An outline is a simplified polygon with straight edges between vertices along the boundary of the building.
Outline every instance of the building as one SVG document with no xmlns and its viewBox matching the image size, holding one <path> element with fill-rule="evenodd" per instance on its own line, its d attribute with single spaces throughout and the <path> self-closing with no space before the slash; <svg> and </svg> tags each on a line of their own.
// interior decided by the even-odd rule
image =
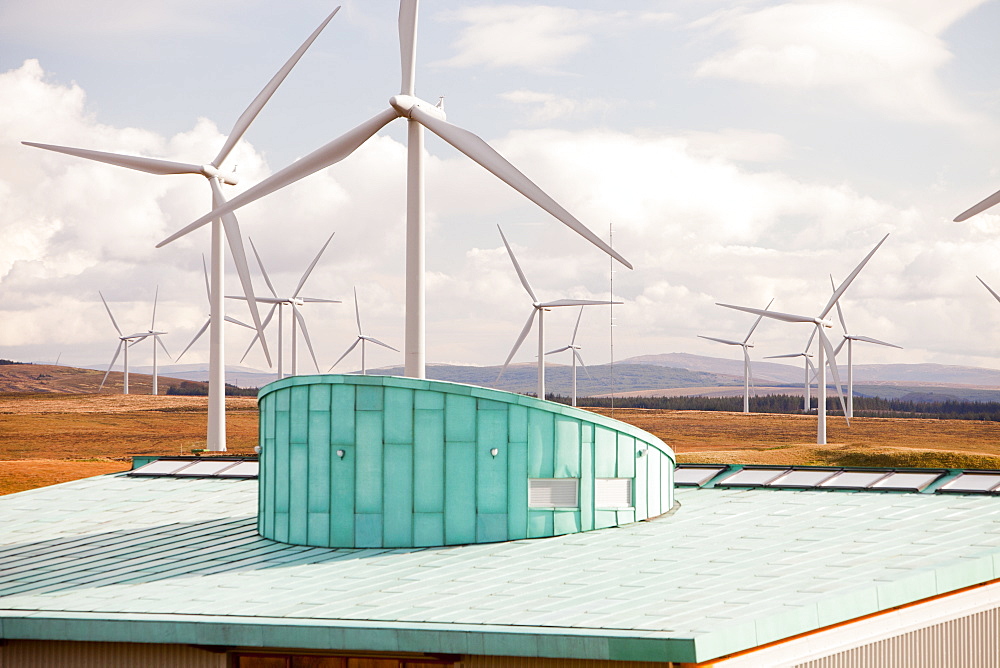
<svg viewBox="0 0 1000 668">
<path fill-rule="evenodd" d="M 566 450 L 567 421 L 587 422 L 587 413 L 526 398 L 428 381 L 327 376 L 281 380 L 262 391 L 262 473 L 258 480 L 253 461 L 207 459 L 139 461 L 135 470 L 0 497 L 0 666 L 125 666 L 417 668 L 461 665 L 466 668 L 651 668 L 655 666 L 997 666 L 1000 592 L 1000 472 L 686 466 L 652 481 L 664 461 L 627 468 L 618 457 L 614 475 L 601 475 L 596 437 L 588 442 L 581 425 L 579 458 Z M 485 411 L 528 409 L 553 412 L 552 431 L 526 431 L 525 485 L 483 473 L 519 436 L 497 439 L 494 426 L 443 444 L 442 470 L 448 471 L 447 443 L 468 443 L 485 463 L 461 494 L 476 504 L 483 489 L 506 489 L 508 506 L 522 508 L 524 519 L 497 520 L 489 503 L 471 519 L 442 501 L 442 518 L 416 520 L 418 489 L 435 489 L 433 475 L 410 468 L 411 485 L 382 485 L 380 513 L 356 520 L 348 540 L 378 544 L 372 547 L 320 547 L 307 542 L 336 542 L 331 506 L 295 492 L 313 485 L 324 460 L 331 477 L 338 462 L 357 459 L 354 480 L 373 473 L 374 459 L 328 440 L 326 460 L 309 458 L 309 433 L 278 442 L 310 423 L 320 432 L 361 412 L 360 404 L 332 409 L 333 385 L 372 388 L 410 389 L 411 402 L 366 388 L 365 413 L 381 413 L 380 440 L 355 430 L 354 442 L 382 446 L 379 462 L 398 461 L 401 451 L 386 458 L 387 424 L 429 398 L 418 393 L 443 393 L 441 418 L 447 425 L 450 396 L 469 396 Z M 623 426 L 618 433 L 636 462 L 673 457 L 655 438 Z M 578 479 L 575 500 L 544 484 L 533 499 L 530 480 Z M 601 500 L 591 495 L 598 481 L 629 479 L 632 507 L 601 508 L 621 502 L 623 483 L 611 483 Z M 671 500 L 640 522 L 627 514 L 652 498 Z M 263 489 L 279 470 L 287 471 L 284 499 Z M 586 517 L 614 510 L 615 525 L 588 527 Z M 578 519 L 545 520 L 574 500 Z M 502 524 L 540 537 L 496 536 Z M 409 534 L 398 530 L 398 515 L 410 513 Z M 597 417 L 592 433 L 616 427 Z M 281 542 L 261 536 L 261 532 L 286 531 Z M 479 415 L 477 426 L 498 419 Z M 414 545 L 396 545 L 407 534 Z"/>
</svg>

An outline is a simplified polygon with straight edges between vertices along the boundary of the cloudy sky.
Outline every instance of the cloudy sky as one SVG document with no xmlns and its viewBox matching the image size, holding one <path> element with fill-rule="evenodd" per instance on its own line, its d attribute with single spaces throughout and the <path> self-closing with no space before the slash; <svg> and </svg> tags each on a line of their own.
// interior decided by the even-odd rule
<svg viewBox="0 0 1000 668">
<path fill-rule="evenodd" d="M 449 120 L 480 135 L 604 239 L 613 225 L 615 247 L 636 266 L 614 272 L 614 358 L 669 352 L 740 356 L 697 335 L 741 339 L 754 317 L 713 305 L 727 302 L 814 315 L 828 299 L 831 273 L 840 281 L 886 232 L 890 237 L 842 301 L 851 332 L 898 343 L 903 351 L 867 346 L 856 353 L 859 362 L 932 362 L 1000 367 L 1000 306 L 975 279 L 977 273 L 1000 290 L 1000 209 L 957 225 L 953 217 L 1000 187 L 1000 75 L 996 37 L 1000 3 L 980 0 L 746 0 L 475 2 L 425 0 L 421 7 L 416 92 L 431 102 L 444 95 Z M 109 360 L 117 341 L 97 292 L 103 291 L 124 330 L 147 328 L 155 289 L 161 289 L 157 323 L 174 355 L 185 346 L 208 314 L 200 258 L 209 246 L 207 228 L 159 250 L 154 244 L 209 210 L 210 190 L 200 176 L 153 176 L 24 147 L 27 140 L 201 163 L 212 159 L 245 106 L 334 5 L 311 0 L 289 6 L 260 0 L 151 3 L 119 0 L 0 2 L 0 358 L 99 365 Z M 531 309 L 496 231 L 501 224 L 539 298 L 608 298 L 611 266 L 606 256 L 444 143 L 428 135 L 428 362 L 501 364 Z M 323 372 L 355 337 L 352 288 L 357 286 L 366 333 L 403 348 L 404 123 L 397 121 L 345 161 L 237 213 L 280 291 L 290 291 L 327 236 L 337 233 L 302 295 L 345 300 L 304 309 Z M 226 195 L 238 193 L 386 107 L 400 85 L 395 2 L 349 0 L 276 94 L 229 159 L 243 180 Z M 755 335 L 755 357 L 800 351 L 809 333 L 808 326 L 765 321 Z M 584 314 L 579 341 L 590 364 L 611 360 L 609 311 L 596 307 Z M 567 344 L 577 314 L 565 309 L 546 318 L 549 348 Z M 236 326 L 227 331 L 229 364 L 238 362 L 250 338 Z M 401 363 L 401 354 L 371 351 L 369 366 Z M 205 340 L 182 361 L 207 361 Z M 531 338 L 515 361 L 532 360 Z M 245 320 L 245 306 L 233 301 L 230 313 Z M 263 356 L 253 351 L 246 363 L 262 368 Z M 232 270 L 227 293 L 239 292 Z M 131 358 L 147 364 L 148 349 Z"/>
</svg>

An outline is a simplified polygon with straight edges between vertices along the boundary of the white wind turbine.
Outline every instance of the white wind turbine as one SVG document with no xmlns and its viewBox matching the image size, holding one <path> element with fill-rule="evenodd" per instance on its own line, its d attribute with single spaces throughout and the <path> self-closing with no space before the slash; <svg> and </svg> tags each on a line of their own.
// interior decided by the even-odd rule
<svg viewBox="0 0 1000 668">
<path fill-rule="evenodd" d="M 803 412 L 808 413 L 811 409 L 811 383 L 818 373 L 811 361 L 812 355 L 809 351 L 815 334 L 815 330 L 813 330 L 802 352 L 788 354 L 768 356 L 764 359 L 773 359 L 803 357 L 804 361 L 804 381 Z"/>
<path fill-rule="evenodd" d="M 530 331 L 537 314 L 538 317 L 538 367 L 537 398 L 545 400 L 544 324 L 544 312 L 553 308 L 571 306 L 603 305 L 622 304 L 623 302 L 600 300 L 563 299 L 547 302 L 539 302 L 528 282 L 502 231 L 498 226 L 504 244 L 514 266 L 516 272 L 522 285 L 532 300 L 532 311 L 509 354 L 495 382 L 499 381 L 514 356 Z"/>
<path fill-rule="evenodd" d="M 194 345 L 210 326 L 211 322 L 211 313 L 210 313 L 203 325 L 195 335 L 188 345 L 174 361 L 179 362 L 186 352 Z M 206 291 L 209 304 L 212 304 L 211 291 L 208 269 L 203 255 L 202 257 Z M 227 315 L 224 320 L 254 331 L 254 327 L 239 320 Z"/>
<path fill-rule="evenodd" d="M 572 385 L 571 406 L 577 406 L 577 361 L 579 361 L 580 366 L 590 375 L 580 353 L 581 347 L 575 343 L 583 313 L 584 307 L 585 306 L 581 305 L 576 324 L 574 328 L 572 337 L 569 345 L 547 352 L 546 355 L 557 354 L 568 350 L 572 352 Z"/>
<path fill-rule="evenodd" d="M 875 339 L 870 337 L 850 334 L 845 321 L 839 300 L 835 305 L 844 332 L 842 340 L 833 353 L 838 354 L 845 344 L 847 345 L 848 357 L 847 398 L 847 405 L 846 409 L 848 418 L 853 418 L 853 342 L 857 341 L 901 349 L 900 346 Z M 834 280 L 831 275 L 831 286 L 834 286 Z"/>
<path fill-rule="evenodd" d="M 364 335 L 361 324 L 356 287 L 354 289 L 354 297 L 356 312 L 356 318 L 358 331 L 358 335 L 355 340 L 330 368 L 327 373 L 332 371 L 342 360 L 360 344 L 361 346 L 361 367 L 362 375 L 366 375 L 365 346 L 366 342 L 370 342 L 396 352 L 400 351 L 389 345 L 372 337 Z"/>
<path fill-rule="evenodd" d="M 344 159 L 395 118 L 404 118 L 408 121 L 406 268 L 406 309 L 404 356 L 405 376 L 425 378 L 425 252 L 423 127 L 435 134 L 624 265 L 633 268 L 626 260 L 549 196 L 479 137 L 446 121 L 443 109 L 415 97 L 416 36 L 418 0 L 401 0 L 398 20 L 402 73 L 401 93 L 390 98 L 390 107 L 209 213 L 158 244 L 162 246 L 224 214 L 256 200 Z"/>
<path fill-rule="evenodd" d="M 833 324 L 827 317 L 836 303 L 888 236 L 887 233 L 835 291 L 824 307 L 817 316 L 808 316 L 782 313 L 726 304 L 718 305 L 788 322 L 807 323 L 814 325 L 820 343 L 817 363 L 818 379 L 817 444 L 826 444 L 826 363 L 824 355 L 830 359 L 830 367 L 845 416 L 849 422 L 842 392 L 840 379 L 835 360 L 835 354 L 831 343 L 824 330 L 826 328 L 832 328 Z"/>
<path fill-rule="evenodd" d="M 113 325 L 119 336 L 119 344 L 99 388 L 99 392 L 103 387 L 119 355 L 124 351 L 123 366 L 123 394 L 129 394 L 129 380 L 128 349 L 149 337 L 153 337 L 153 370 L 152 395 L 158 395 L 157 343 L 170 358 L 169 353 L 159 337 L 168 333 L 155 330 L 155 318 L 158 295 L 158 287 L 154 297 L 153 312 L 151 326 L 148 331 L 124 335 L 117 323 L 102 293 L 99 294 Z"/>
<path fill-rule="evenodd" d="M 272 304 L 271 308 L 263 323 L 265 327 L 271 322 L 276 310 L 278 315 L 278 338 L 277 343 L 278 377 L 284 379 L 283 356 L 284 345 L 283 340 L 283 308 L 289 306 L 292 315 L 291 324 L 291 375 L 297 375 L 298 370 L 297 361 L 297 327 L 301 327 L 302 333 L 318 374 L 319 367 L 304 318 L 299 309 L 307 303 L 342 303 L 338 300 L 299 296 L 306 282 L 336 233 L 332 233 L 301 277 L 294 291 L 288 296 L 279 296 L 272 283 L 256 248 L 250 238 L 249 241 L 259 267 L 272 296 L 256 298 L 258 302 Z M 258 339 L 256 335 L 244 355 L 244 359 Z M 233 299 L 246 299 L 239 296 L 228 296 Z"/>
<path fill-rule="evenodd" d="M 749 406 L 750 386 L 752 382 L 752 374 L 750 358 L 747 350 L 754 346 L 748 341 L 764 316 L 760 314 L 742 341 L 736 341 L 706 336 L 702 335 L 697 335 L 701 338 L 729 345 L 738 346 L 742 348 L 744 360 L 744 399 L 743 414 L 749 414 Z M 774 299 L 772 298 L 764 310 L 768 310 Z"/>
<path fill-rule="evenodd" d="M 256 304 L 248 265 L 237 219 L 230 211 L 210 216 L 205 222 L 212 222 L 211 243 L 211 295 L 209 395 L 207 446 L 208 451 L 226 451 L 224 340 L 223 330 L 224 306 L 224 249 L 222 239 L 224 231 L 257 332 L 262 334 L 263 326 Z M 181 163 L 164 160 L 28 142 L 22 142 L 28 145 L 157 175 L 191 174 L 202 175 L 208 180 L 212 195 L 212 205 L 215 210 L 226 203 L 219 184 L 236 185 L 237 178 L 234 172 L 221 170 L 221 166 L 264 106 L 297 62 L 340 8 L 338 6 L 319 26 L 274 76 L 238 119 L 216 157 L 209 163 L 204 165 Z M 270 354 L 261 336 L 265 355 L 270 365 Z M 173 236 L 183 236 L 184 232 Z"/>
</svg>

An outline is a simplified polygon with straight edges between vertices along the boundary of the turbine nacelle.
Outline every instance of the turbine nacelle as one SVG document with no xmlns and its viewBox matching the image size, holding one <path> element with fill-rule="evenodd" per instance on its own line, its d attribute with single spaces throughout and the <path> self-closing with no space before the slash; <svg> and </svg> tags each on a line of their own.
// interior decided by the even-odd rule
<svg viewBox="0 0 1000 668">
<path fill-rule="evenodd" d="M 203 164 L 200 168 L 201 174 L 210 179 L 217 179 L 228 185 L 238 185 L 239 179 L 235 172 L 231 172 L 223 171 L 211 164 Z"/>
<path fill-rule="evenodd" d="M 390 98 L 389 103 L 392 107 L 401 117 L 410 118 L 413 109 L 416 108 L 428 114 L 441 121 L 447 121 L 441 100 L 437 105 L 433 105 L 412 95 L 400 94 Z"/>
</svg>

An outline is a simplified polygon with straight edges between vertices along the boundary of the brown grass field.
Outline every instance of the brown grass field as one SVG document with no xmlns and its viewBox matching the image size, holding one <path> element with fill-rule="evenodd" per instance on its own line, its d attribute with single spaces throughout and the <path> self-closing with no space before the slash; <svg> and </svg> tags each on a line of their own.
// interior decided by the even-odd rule
<svg viewBox="0 0 1000 668">
<path fill-rule="evenodd" d="M 674 449 L 680 462 L 716 462 L 758 464 L 813 464 L 861 466 L 983 468 L 1000 469 L 1000 423 L 971 421 L 898 418 L 856 418 L 848 429 L 842 418 L 830 416 L 828 446 L 815 445 L 815 416 L 628 409 L 594 411 L 629 422 L 658 436 Z M 102 394 L 32 394 L 0 394 L 0 494 L 126 469 L 131 455 L 183 455 L 204 447 L 207 399 L 203 397 Z M 240 454 L 252 453 L 257 441 L 257 401 L 250 396 L 227 399 L 227 429 L 229 453 Z"/>
</svg>

